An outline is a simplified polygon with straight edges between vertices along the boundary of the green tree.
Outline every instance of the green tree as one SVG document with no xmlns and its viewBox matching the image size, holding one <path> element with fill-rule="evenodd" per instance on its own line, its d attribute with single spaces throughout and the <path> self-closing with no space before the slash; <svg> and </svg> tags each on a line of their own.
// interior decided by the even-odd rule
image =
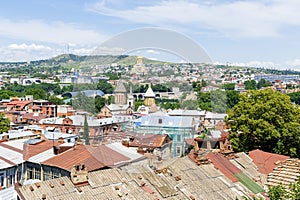
<svg viewBox="0 0 300 200">
<path fill-rule="evenodd" d="M 270 187 L 269 189 L 268 196 L 270 199 L 271 200 L 285 200 L 287 198 L 286 193 L 286 192 L 285 188 L 281 185 L 277 185 L 277 186 Z"/>
<path fill-rule="evenodd" d="M 17 96 L 21 96 L 21 93 L 15 91 L 5 90 L 0 90 L 0 97 L 1 101 L 3 99 L 9 99 L 11 97 Z"/>
<path fill-rule="evenodd" d="M 47 99 L 47 94 L 45 90 L 38 88 L 29 88 L 25 90 L 25 94 L 28 95 L 32 95 L 34 99 L 38 100 L 39 99 Z"/>
<path fill-rule="evenodd" d="M 207 82 L 203 79 L 201 81 L 201 87 L 206 87 L 207 86 Z"/>
<path fill-rule="evenodd" d="M 159 84 L 154 85 L 152 86 L 152 90 L 155 92 L 171 92 L 171 89 L 165 86 L 166 85 Z"/>
<path fill-rule="evenodd" d="M 256 90 L 256 84 L 255 80 L 248 80 L 244 82 L 245 89 L 248 90 Z"/>
<path fill-rule="evenodd" d="M 107 100 L 106 99 L 105 97 L 99 97 L 95 98 L 95 103 L 96 113 L 100 112 L 100 110 L 105 106 L 106 100 L 108 105 L 112 103 L 112 99 L 111 97 L 113 96 L 109 96 Z"/>
<path fill-rule="evenodd" d="M 287 94 L 291 99 L 291 101 L 296 103 L 296 104 L 300 105 L 300 92 L 296 92 Z"/>
<path fill-rule="evenodd" d="M 8 131 L 10 128 L 10 120 L 8 118 L 7 119 L 3 113 L 0 113 L 0 134 L 7 132 L 8 132 Z"/>
<path fill-rule="evenodd" d="M 226 92 L 227 104 L 227 108 L 232 108 L 238 103 L 239 99 L 239 93 L 238 91 L 228 90 Z"/>
<path fill-rule="evenodd" d="M 97 89 L 100 90 L 101 90 L 106 94 L 112 94 L 114 90 L 114 89 L 110 83 L 109 83 L 105 80 L 100 80 L 97 85 Z"/>
<path fill-rule="evenodd" d="M 51 103 L 55 104 L 56 105 L 63 105 L 64 103 L 63 99 L 61 99 L 55 96 L 56 95 L 52 95 L 48 97 L 48 101 Z"/>
<path fill-rule="evenodd" d="M 227 99 L 226 92 L 221 90 L 210 91 L 211 107 L 211 111 L 219 113 L 225 113 L 227 110 Z"/>
<path fill-rule="evenodd" d="M 84 94 L 86 93 L 78 92 L 77 96 L 72 100 L 72 104 L 75 109 L 81 109 L 87 112 L 92 113 L 96 113 L 95 104 L 95 99 L 93 97 L 89 97 Z"/>
<path fill-rule="evenodd" d="M 194 110 L 198 109 L 198 102 L 195 100 L 187 100 L 183 102 L 182 101 L 181 108 L 185 108 L 189 110 Z"/>
<path fill-rule="evenodd" d="M 84 121 L 84 126 L 83 139 L 85 140 L 85 144 L 88 145 L 90 145 L 89 136 L 89 131 L 87 119 L 87 117 L 85 114 Z"/>
<path fill-rule="evenodd" d="M 235 83 L 226 83 L 228 84 L 223 84 L 221 88 L 227 90 L 234 90 L 235 88 Z"/>
<path fill-rule="evenodd" d="M 143 100 L 137 100 L 139 101 L 135 101 L 134 106 L 134 110 L 137 111 L 138 107 L 142 105 L 143 105 L 144 101 L 143 103 Z"/>
<path fill-rule="evenodd" d="M 285 187 L 281 185 L 273 186 L 269 188 L 268 196 L 270 199 L 271 200 L 283 200 L 287 199 L 294 200 L 299 200 L 300 198 L 300 177 L 297 182 L 289 184 L 288 188 L 285 188 Z"/>
<path fill-rule="evenodd" d="M 230 140 L 235 151 L 243 151 L 247 152 L 254 149 L 259 149 L 270 152 L 288 155 L 295 157 L 300 157 L 300 130 L 299 132 L 300 111 L 299 107 L 292 104 L 288 96 L 279 92 L 274 91 L 270 89 L 262 90 L 249 91 L 239 96 L 239 101 L 232 109 L 228 111 L 228 115 L 227 122 L 231 128 Z"/>
<path fill-rule="evenodd" d="M 211 97 L 210 93 L 206 92 L 199 92 L 198 95 L 198 100 L 199 108 L 203 110 L 211 111 Z"/>
<path fill-rule="evenodd" d="M 268 82 L 264 79 L 260 79 L 257 84 L 257 89 L 262 89 L 260 88 L 265 87 L 271 86 L 273 85 L 269 82 Z"/>
</svg>

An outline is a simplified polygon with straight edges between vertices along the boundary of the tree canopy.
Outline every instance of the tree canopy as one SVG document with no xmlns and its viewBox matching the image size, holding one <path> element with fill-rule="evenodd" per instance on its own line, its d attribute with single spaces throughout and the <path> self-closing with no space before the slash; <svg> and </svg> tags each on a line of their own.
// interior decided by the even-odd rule
<svg viewBox="0 0 300 200">
<path fill-rule="evenodd" d="M 294 93 L 290 93 L 286 95 L 290 96 L 292 102 L 294 102 L 299 105 L 300 105 L 300 92 L 292 92 Z"/>
<path fill-rule="evenodd" d="M 226 112 L 227 110 L 231 108 L 238 103 L 239 100 L 238 91 L 228 90 L 224 91 L 220 90 L 214 90 L 216 91 L 206 92 L 199 92 L 198 95 L 198 104 L 200 109 L 204 110 L 222 113 Z"/>
<path fill-rule="evenodd" d="M 269 89 L 263 90 L 253 90 L 243 94 L 240 94 L 239 101 L 228 113 L 227 123 L 230 125 L 231 129 L 230 139 L 234 150 L 247 152 L 254 149 L 260 149 L 264 151 L 288 155 L 295 157 L 300 157 L 300 130 L 299 132 L 300 124 L 300 110 L 298 106 L 293 104 L 288 96 L 276 91 Z"/>
<path fill-rule="evenodd" d="M 294 183 L 289 185 L 287 190 L 283 185 L 279 185 L 275 186 L 269 188 L 268 196 L 270 199 L 271 200 L 286 200 L 284 199 L 299 200 L 300 198 L 300 179 Z"/>
<path fill-rule="evenodd" d="M 100 80 L 97 85 L 97 89 L 100 90 L 101 90 L 106 94 L 112 94 L 114 91 L 114 89 L 112 85 L 105 80 Z"/>
<path fill-rule="evenodd" d="M 9 119 L 5 117 L 3 113 L 0 113 L 0 134 L 7 132 L 8 132 L 8 131 L 10 127 L 10 123 Z"/>
<path fill-rule="evenodd" d="M 86 93 L 78 92 L 77 96 L 73 99 L 72 104 L 75 109 L 81 109 L 87 112 L 92 113 L 96 113 L 95 104 L 95 99 L 93 97 L 89 97 L 84 94 Z"/>
<path fill-rule="evenodd" d="M 247 90 L 256 90 L 257 88 L 255 80 L 248 80 L 244 82 L 245 88 Z"/>
<path fill-rule="evenodd" d="M 88 124 L 87 120 L 87 116 L 85 114 L 84 121 L 84 126 L 83 139 L 85 140 L 85 144 L 88 145 L 90 145 L 89 132 Z"/>
</svg>

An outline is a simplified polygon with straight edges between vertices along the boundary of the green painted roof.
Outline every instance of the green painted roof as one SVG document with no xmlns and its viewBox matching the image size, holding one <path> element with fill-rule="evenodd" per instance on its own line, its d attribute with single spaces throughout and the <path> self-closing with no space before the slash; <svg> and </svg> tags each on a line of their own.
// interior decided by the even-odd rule
<svg viewBox="0 0 300 200">
<path fill-rule="evenodd" d="M 237 173 L 233 174 L 234 178 L 235 177 L 244 185 L 251 191 L 255 194 L 257 194 L 264 191 L 263 188 L 251 179 L 245 174 L 243 172 Z"/>
</svg>

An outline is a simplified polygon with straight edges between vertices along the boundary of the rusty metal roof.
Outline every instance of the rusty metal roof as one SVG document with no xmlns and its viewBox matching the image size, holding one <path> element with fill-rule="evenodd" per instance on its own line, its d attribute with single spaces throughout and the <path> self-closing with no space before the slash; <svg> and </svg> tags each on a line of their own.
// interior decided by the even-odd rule
<svg viewBox="0 0 300 200">
<path fill-rule="evenodd" d="M 99 169 L 109 166 L 113 166 L 118 163 L 131 160 L 129 158 L 109 148 L 104 145 L 95 146 L 85 145 L 77 145 L 77 146 L 59 154 L 58 155 L 43 162 L 42 164 L 47 165 L 54 166 L 70 171 L 73 165 L 80 164 L 85 164 L 90 172 Z"/>
<path fill-rule="evenodd" d="M 17 189 L 19 195 L 24 199 L 41 199 L 43 195 L 48 199 L 96 200 L 101 199 L 141 199 L 145 200 L 162 199 L 170 200 L 185 199 L 214 199 L 223 200 L 239 198 L 249 195 L 245 189 L 237 183 L 232 182 L 218 170 L 214 168 L 212 164 L 208 165 L 198 166 L 187 157 L 177 159 L 165 168 L 157 171 L 154 171 L 146 167 L 134 165 L 131 170 L 125 169 L 108 169 L 91 172 L 88 173 L 88 184 L 83 186 L 74 186 L 72 182 L 67 178 L 63 177 L 42 182 L 38 184 L 32 184 L 23 186 Z"/>
<path fill-rule="evenodd" d="M 258 150 L 253 150 L 249 152 L 249 156 L 253 159 L 254 164 L 258 167 L 258 170 L 260 173 L 268 175 L 270 173 L 271 173 L 276 166 L 276 162 L 280 161 L 284 161 L 288 159 L 289 157 L 290 156 L 286 156 L 272 153 L 262 151 L 257 149 Z"/>
</svg>

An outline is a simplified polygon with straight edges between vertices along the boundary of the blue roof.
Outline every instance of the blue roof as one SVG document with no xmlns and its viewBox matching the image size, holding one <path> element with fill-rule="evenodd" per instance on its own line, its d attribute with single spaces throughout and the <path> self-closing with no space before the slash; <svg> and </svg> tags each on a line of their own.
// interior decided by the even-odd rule
<svg viewBox="0 0 300 200">
<path fill-rule="evenodd" d="M 150 126 L 167 127 L 193 127 L 193 118 L 191 117 L 170 116 L 163 116 L 147 115 L 149 116 L 144 116 L 140 118 L 140 119 L 141 126 Z M 139 121 L 137 121 L 138 122 L 139 124 Z"/>
</svg>

